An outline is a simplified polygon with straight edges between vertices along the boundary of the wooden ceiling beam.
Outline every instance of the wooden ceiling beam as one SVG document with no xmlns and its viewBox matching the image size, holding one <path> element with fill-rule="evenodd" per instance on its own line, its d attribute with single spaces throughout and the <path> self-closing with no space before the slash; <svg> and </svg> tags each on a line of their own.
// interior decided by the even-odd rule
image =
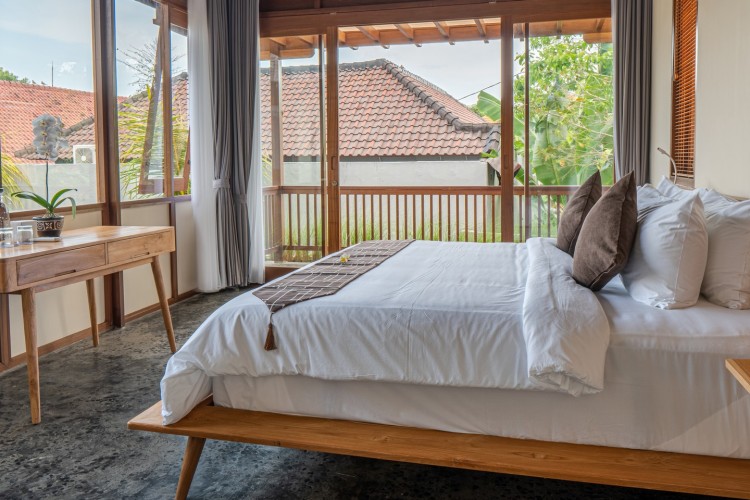
<svg viewBox="0 0 750 500">
<path fill-rule="evenodd" d="M 489 39 L 488 41 L 487 36 L 485 25 L 483 20 L 479 19 L 475 19 L 475 24 L 476 24 L 479 35 L 484 41 L 484 43 L 489 43 Z"/>
<path fill-rule="evenodd" d="M 368 38 L 377 44 L 381 45 L 384 49 L 388 49 L 389 46 L 381 42 L 380 35 L 378 31 L 370 27 L 357 26 L 356 28 L 363 34 Z"/>
<path fill-rule="evenodd" d="M 343 0 L 337 0 L 339 5 L 334 7 L 324 2 L 322 8 L 304 8 L 300 2 L 268 0 L 267 4 L 276 8 L 260 11 L 260 26 L 261 36 L 286 36 L 304 34 L 324 33 L 328 26 L 382 25 L 398 23 L 445 21 L 460 19 L 496 18 L 504 15 L 513 16 L 514 22 L 539 22 L 563 20 L 608 18 L 611 14 L 611 0 L 605 0 L 522 0 L 442 0 L 391 2 L 386 3 L 376 2 L 347 6 L 342 4 Z M 605 24 L 603 31 L 608 31 Z"/>
<path fill-rule="evenodd" d="M 283 37 L 272 37 L 268 39 L 274 43 L 283 48 L 287 47 L 288 43 L 287 39 Z"/>
<path fill-rule="evenodd" d="M 454 45 L 455 43 L 450 36 L 450 28 L 449 28 L 441 22 L 435 21 L 434 24 L 440 34 L 444 39 L 448 41 L 450 45 Z"/>
<path fill-rule="evenodd" d="M 414 29 L 407 24 L 395 24 L 396 29 L 410 41 L 414 43 L 417 47 L 421 47 L 422 45 L 421 43 L 417 43 L 414 38 Z"/>
</svg>

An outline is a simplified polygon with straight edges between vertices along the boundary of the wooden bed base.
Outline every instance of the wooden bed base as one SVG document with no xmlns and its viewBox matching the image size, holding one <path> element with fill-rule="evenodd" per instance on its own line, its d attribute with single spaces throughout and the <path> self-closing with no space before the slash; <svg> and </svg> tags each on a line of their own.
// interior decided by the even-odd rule
<svg viewBox="0 0 750 500">
<path fill-rule="evenodd" d="M 128 422 L 128 429 L 187 436 L 188 440 L 176 492 L 176 499 L 186 499 L 206 438 L 414 463 L 572 481 L 739 498 L 750 498 L 750 460 L 561 443 L 515 439 L 377 424 L 241 410 L 214 406 L 207 400 L 174 425 L 162 426 L 161 401 Z"/>
</svg>

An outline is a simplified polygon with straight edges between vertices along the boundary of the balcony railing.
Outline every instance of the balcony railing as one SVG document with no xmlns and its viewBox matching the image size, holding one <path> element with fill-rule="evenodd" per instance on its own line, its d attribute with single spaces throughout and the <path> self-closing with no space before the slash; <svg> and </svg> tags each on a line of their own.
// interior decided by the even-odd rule
<svg viewBox="0 0 750 500">
<path fill-rule="evenodd" d="M 458 187 L 384 186 L 348 186 L 340 188 L 341 224 L 340 236 L 342 247 L 372 239 L 414 239 L 443 241 L 500 242 L 501 196 L 499 186 Z M 322 256 L 323 227 L 323 205 L 319 186 L 283 186 L 264 188 L 266 258 L 276 261 L 307 262 Z M 569 196 L 578 186 L 531 186 L 527 201 L 522 186 L 514 186 L 514 239 L 518 241 L 535 236 L 556 236 L 558 221 Z"/>
</svg>

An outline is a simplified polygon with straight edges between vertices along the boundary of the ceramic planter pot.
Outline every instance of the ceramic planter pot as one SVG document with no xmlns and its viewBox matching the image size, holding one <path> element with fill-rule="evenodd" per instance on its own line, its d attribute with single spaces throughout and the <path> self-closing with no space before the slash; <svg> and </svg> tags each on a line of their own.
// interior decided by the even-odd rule
<svg viewBox="0 0 750 500">
<path fill-rule="evenodd" d="M 56 216 L 38 216 L 32 217 L 36 224 L 37 235 L 41 237 L 59 237 L 62 231 L 64 222 L 64 217 L 55 215 Z"/>
</svg>

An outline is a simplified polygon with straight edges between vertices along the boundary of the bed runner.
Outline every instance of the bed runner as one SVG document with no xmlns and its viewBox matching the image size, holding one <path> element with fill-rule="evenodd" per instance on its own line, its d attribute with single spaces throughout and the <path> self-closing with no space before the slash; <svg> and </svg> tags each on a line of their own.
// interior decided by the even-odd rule
<svg viewBox="0 0 750 500">
<path fill-rule="evenodd" d="M 259 298 L 269 307 L 271 315 L 288 306 L 311 299 L 332 295 L 351 282 L 379 265 L 412 243 L 415 240 L 372 240 L 363 242 L 347 250 L 343 253 L 323 259 L 304 269 L 253 291 L 254 295 Z M 273 351 L 276 347 L 271 316 L 264 349 Z"/>
</svg>

